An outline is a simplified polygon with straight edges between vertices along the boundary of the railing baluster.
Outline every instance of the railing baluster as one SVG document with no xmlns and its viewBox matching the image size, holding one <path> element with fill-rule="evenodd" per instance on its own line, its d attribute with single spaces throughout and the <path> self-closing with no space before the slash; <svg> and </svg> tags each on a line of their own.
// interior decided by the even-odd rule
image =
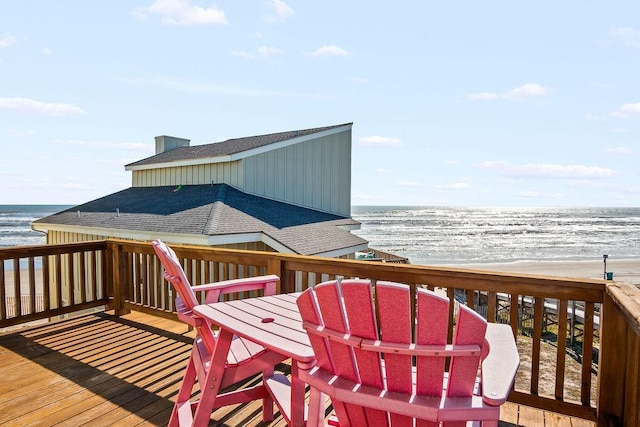
<svg viewBox="0 0 640 427">
<path fill-rule="evenodd" d="M 4 260 L 0 260 L 0 319 L 7 319 L 7 300 L 5 292 L 5 269 Z"/>
<path fill-rule="evenodd" d="M 29 313 L 36 313 L 36 287 L 35 268 L 35 264 L 34 257 L 28 257 L 28 265 L 29 287 L 30 309 Z"/>
<path fill-rule="evenodd" d="M 91 300 L 96 301 L 99 297 L 97 289 L 97 258 L 99 254 L 95 251 L 88 252 L 89 260 L 89 276 L 90 288 Z"/>
<path fill-rule="evenodd" d="M 471 310 L 475 309 L 475 291 L 472 289 L 468 289 L 465 291 L 466 297 L 466 304 Z"/>
<path fill-rule="evenodd" d="M 74 266 L 74 253 L 68 253 L 67 256 L 67 288 L 69 291 L 68 305 L 72 306 L 76 304 L 75 297 L 75 293 L 76 282 L 74 279 L 74 275 L 75 271 Z"/>
<path fill-rule="evenodd" d="M 16 258 L 13 261 L 14 300 L 14 316 L 17 317 L 22 316 L 21 288 L 21 281 L 20 260 Z"/>
<path fill-rule="evenodd" d="M 54 285 L 56 288 L 56 308 L 63 308 L 62 281 L 62 268 L 61 255 L 57 253 L 54 257 L 54 261 L 55 265 L 54 264 L 55 278 Z"/>
<path fill-rule="evenodd" d="M 557 317 L 558 323 L 557 340 L 556 373 L 555 396 L 556 400 L 564 400 L 564 394 L 565 371 L 566 361 L 566 351 L 567 329 L 567 319 L 568 301 L 565 299 L 561 300 L 557 300 Z"/>
<path fill-rule="evenodd" d="M 516 338 L 518 334 L 519 324 L 519 294 L 511 293 L 509 299 L 510 304 L 509 313 L 509 323 L 512 329 L 514 335 Z"/>
<path fill-rule="evenodd" d="M 83 253 L 79 253 L 79 275 L 81 295 L 81 303 L 87 302 L 87 292 L 86 271 L 86 259 L 85 261 L 86 255 Z"/>
<path fill-rule="evenodd" d="M 488 302 L 487 311 L 487 321 L 493 323 L 497 322 L 496 321 L 497 301 L 497 293 L 492 291 L 487 293 Z"/>
<path fill-rule="evenodd" d="M 584 316 L 582 342 L 582 364 L 581 387 L 581 403 L 586 406 L 590 405 L 591 399 L 591 380 L 593 344 L 594 316 L 594 303 L 590 302 L 584 302 Z"/>
<path fill-rule="evenodd" d="M 539 395 L 539 389 L 540 366 L 541 346 L 542 324 L 544 298 L 540 297 L 534 297 L 534 308 L 533 331 L 532 335 L 533 341 L 532 350 L 531 383 L 531 387 L 530 391 L 532 395 Z"/>
</svg>

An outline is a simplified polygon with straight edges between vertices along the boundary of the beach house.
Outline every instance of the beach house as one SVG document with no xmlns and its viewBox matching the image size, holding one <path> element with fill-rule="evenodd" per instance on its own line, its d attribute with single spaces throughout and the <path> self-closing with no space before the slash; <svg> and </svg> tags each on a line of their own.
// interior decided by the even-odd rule
<svg viewBox="0 0 640 427">
<path fill-rule="evenodd" d="M 125 170 L 132 172 L 132 187 L 34 221 L 31 228 L 46 233 L 47 244 L 76 242 L 109 238 L 146 241 L 158 238 L 167 242 L 329 257 L 353 258 L 355 253 L 368 250 L 368 242 L 350 232 L 360 228 L 360 223 L 351 218 L 351 158 L 352 122 L 337 125 L 238 138 L 204 145 L 191 145 L 190 140 L 163 135 L 155 138 L 155 155 L 126 165 Z"/>
</svg>

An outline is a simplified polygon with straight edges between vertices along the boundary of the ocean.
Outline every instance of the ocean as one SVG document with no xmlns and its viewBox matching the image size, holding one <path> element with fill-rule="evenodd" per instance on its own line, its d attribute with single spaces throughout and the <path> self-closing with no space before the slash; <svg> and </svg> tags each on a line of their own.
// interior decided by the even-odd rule
<svg viewBox="0 0 640 427">
<path fill-rule="evenodd" d="M 604 253 L 615 259 L 640 259 L 640 208 L 480 208 L 446 207 L 370 206 L 356 206 L 352 208 L 352 217 L 361 222 L 361 229 L 353 233 L 368 240 L 373 248 L 407 257 L 412 264 L 465 264 L 547 260 L 558 261 L 602 260 Z"/>
<path fill-rule="evenodd" d="M 72 207 L 67 205 L 0 205 L 0 248 L 4 247 L 15 246 L 45 244 L 46 240 L 45 235 L 39 232 L 33 231 L 30 226 L 30 222 L 35 220 Z"/>
<path fill-rule="evenodd" d="M 524 260 L 601 260 L 604 253 L 615 259 L 640 259 L 640 208 L 475 208 L 453 207 L 367 206 L 353 206 L 352 217 L 361 222 L 361 229 L 353 233 L 368 240 L 373 248 L 407 257 L 412 264 L 451 264 L 508 262 Z M 0 247 L 45 244 L 45 235 L 30 229 L 31 221 L 71 207 L 66 205 L 0 205 Z"/>
</svg>

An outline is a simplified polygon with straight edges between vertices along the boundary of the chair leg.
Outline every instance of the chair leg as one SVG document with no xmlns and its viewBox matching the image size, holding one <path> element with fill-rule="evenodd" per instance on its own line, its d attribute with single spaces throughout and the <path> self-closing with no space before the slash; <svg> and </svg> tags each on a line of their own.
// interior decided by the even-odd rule
<svg viewBox="0 0 640 427">
<path fill-rule="evenodd" d="M 233 335 L 230 331 L 222 330 L 218 338 L 215 349 L 208 372 L 206 372 L 204 381 L 199 380 L 201 395 L 194 414 L 193 427 L 208 426 L 211 415 L 223 378 L 226 361 Z M 197 357 L 200 357 L 197 350 L 193 350 Z"/>
<path fill-rule="evenodd" d="M 326 399 L 326 395 L 315 388 L 311 386 L 310 390 L 310 394 L 309 407 L 308 412 L 307 427 L 315 427 L 324 425 L 324 412 Z"/>
<path fill-rule="evenodd" d="M 181 385 L 172 411 L 168 425 L 170 427 L 176 427 L 180 425 L 179 409 L 184 403 L 190 405 L 190 398 L 196 378 L 196 373 L 195 364 L 193 360 L 194 355 L 193 353 L 194 349 L 187 365 Z"/>
</svg>

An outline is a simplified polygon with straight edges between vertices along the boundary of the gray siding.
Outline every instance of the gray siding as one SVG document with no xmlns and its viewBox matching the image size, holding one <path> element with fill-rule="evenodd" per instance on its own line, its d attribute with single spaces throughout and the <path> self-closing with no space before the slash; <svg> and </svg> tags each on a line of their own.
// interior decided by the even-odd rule
<svg viewBox="0 0 640 427">
<path fill-rule="evenodd" d="M 199 165 L 162 168 L 147 170 L 132 171 L 132 187 L 145 187 L 175 185 L 189 185 L 217 183 L 226 183 L 236 187 L 241 188 L 243 183 L 243 176 L 241 173 L 241 165 L 242 161 L 229 162 Z"/>
<path fill-rule="evenodd" d="M 282 148 L 246 158 L 243 163 L 244 183 L 240 188 L 248 193 L 340 215 L 350 216 L 351 178 L 351 131 L 347 131 Z"/>
</svg>

